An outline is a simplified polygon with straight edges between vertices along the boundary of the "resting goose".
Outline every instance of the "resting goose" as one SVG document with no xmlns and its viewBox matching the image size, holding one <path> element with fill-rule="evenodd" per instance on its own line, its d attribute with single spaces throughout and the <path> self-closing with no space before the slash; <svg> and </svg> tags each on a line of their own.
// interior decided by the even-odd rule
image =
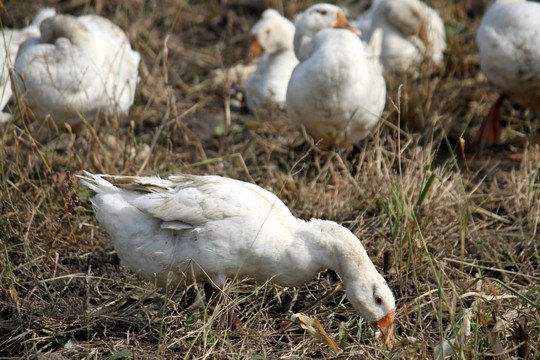
<svg viewBox="0 0 540 360">
<path fill-rule="evenodd" d="M 499 141 L 499 128 L 500 108 L 505 98 L 509 96 L 522 105 L 540 112 L 540 28 L 538 22 L 540 18 L 540 3 L 515 0 L 496 0 L 485 14 L 477 32 L 477 44 L 479 49 L 481 69 L 491 83 L 501 88 L 503 92 L 490 110 L 477 134 L 476 139 L 481 145 L 493 145 Z"/>
<path fill-rule="evenodd" d="M 375 36 L 367 49 L 347 21 L 343 13 L 338 7 L 328 4 L 317 4 L 307 9 L 297 20 L 294 41 L 295 52 L 300 62 L 294 70 L 287 89 L 287 111 L 292 122 L 298 127 L 304 127 L 307 133 L 323 146 L 345 146 L 353 144 L 366 137 L 377 123 L 385 105 L 386 87 L 378 58 L 380 43 Z"/>
<path fill-rule="evenodd" d="M 267 190 L 249 183 L 217 176 L 176 175 L 168 178 L 95 175 L 85 171 L 80 178 L 83 184 L 96 192 L 92 202 L 97 219 L 111 236 L 117 253 L 125 266 L 160 286 L 181 286 L 195 281 L 208 283 L 215 288 L 223 287 L 228 278 L 252 278 L 285 286 L 296 286 L 311 280 L 321 269 L 330 268 L 337 272 L 343 281 L 348 299 L 363 318 L 381 329 L 390 348 L 395 309 L 394 297 L 385 280 L 377 271 L 358 238 L 347 229 L 332 221 L 313 219 L 308 222 L 294 217 L 284 203 Z"/>
<path fill-rule="evenodd" d="M 285 107 L 287 86 L 292 72 L 298 61 L 294 53 L 293 40 L 295 28 L 293 23 L 281 15 L 274 9 L 268 9 L 263 12 L 262 17 L 254 26 L 251 31 L 251 48 L 250 55 L 262 55 L 255 71 L 248 76 L 246 84 L 246 100 L 249 108 L 254 111 L 263 107 L 270 101 L 280 106 Z"/>
<path fill-rule="evenodd" d="M 94 15 L 76 17 L 68 15 L 58 15 L 43 21 L 40 26 L 41 36 L 29 39 L 20 48 L 15 63 L 15 70 L 20 76 L 14 77 L 19 93 L 23 94 L 26 104 L 38 118 L 42 119 L 49 115 L 59 124 L 66 122 L 72 126 L 81 123 L 83 117 L 92 122 L 101 112 L 126 114 L 133 102 L 138 75 L 139 54 L 132 50 L 125 33 L 118 27 L 107 19 Z"/>
<path fill-rule="evenodd" d="M 443 58 L 443 52 L 446 47 L 446 39 L 444 23 L 438 12 L 419 0 L 374 0 L 368 12 L 359 18 L 354 24 L 362 33 L 363 38 L 368 41 L 377 29 L 381 29 L 383 33 L 381 56 L 381 61 L 386 71 L 393 72 L 401 72 L 408 69 L 412 65 L 420 63 L 426 54 L 435 66 L 441 65 Z"/>
<path fill-rule="evenodd" d="M 43 20 L 56 14 L 55 9 L 47 7 L 41 9 L 36 15 L 30 25 L 20 30 L 3 28 L 1 32 L 0 47 L 1 74 L 0 75 L 0 112 L 6 105 L 11 98 L 13 93 L 10 80 L 9 69 L 13 67 L 18 50 L 21 44 L 30 37 L 40 37 L 39 26 Z M 11 114 L 2 112 L 0 115 L 0 122 L 5 122 L 9 120 Z"/>
</svg>

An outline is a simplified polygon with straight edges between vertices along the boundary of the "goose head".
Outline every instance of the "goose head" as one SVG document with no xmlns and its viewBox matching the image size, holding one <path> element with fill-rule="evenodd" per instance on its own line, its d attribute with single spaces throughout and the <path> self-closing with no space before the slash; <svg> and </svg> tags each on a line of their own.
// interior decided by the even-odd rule
<svg viewBox="0 0 540 360">
<path fill-rule="evenodd" d="M 383 17 L 389 24 L 391 26 L 398 30 L 404 37 L 415 36 L 419 36 L 426 47 L 430 46 L 429 45 L 427 34 L 427 20 L 425 10 L 421 2 L 417 0 L 385 0 L 380 8 L 382 10 L 375 16 L 379 18 Z"/>
<path fill-rule="evenodd" d="M 251 45 L 250 46 L 250 56 L 259 56 L 265 53 L 270 54 L 274 54 L 282 51 L 286 51 L 292 49 L 293 40 L 295 29 L 293 23 L 284 17 L 277 11 L 274 9 L 266 9 L 263 13 L 261 18 L 254 26 L 250 32 Z"/>
<path fill-rule="evenodd" d="M 93 42 L 93 37 L 89 30 L 75 17 L 70 15 L 58 15 L 46 18 L 40 23 L 41 40 L 40 38 L 41 43 L 55 44 L 59 40 L 65 41 L 66 38 L 69 42 L 75 45 L 82 45 Z"/>
<path fill-rule="evenodd" d="M 333 222 L 321 220 L 310 220 L 318 234 L 327 234 L 328 244 L 325 251 L 335 259 L 329 262 L 328 267 L 336 271 L 343 281 L 348 300 L 362 318 L 381 331 L 388 350 L 392 347 L 391 340 L 393 333 L 394 318 L 396 305 L 393 294 L 386 281 L 377 270 L 360 241 L 350 230 Z"/>
<path fill-rule="evenodd" d="M 351 31 L 360 36 L 360 31 L 350 25 L 342 10 L 338 7 L 330 4 L 322 3 L 311 6 L 307 10 L 298 17 L 295 23 L 296 27 L 296 31 L 294 37 L 294 46 L 295 52 L 299 60 L 304 61 L 309 55 L 305 54 L 312 52 L 301 49 L 307 44 L 311 42 L 317 33 L 321 30 L 331 28 L 343 28 Z"/>
<path fill-rule="evenodd" d="M 393 331 L 395 311 L 395 302 L 394 297 L 384 278 L 379 274 L 373 266 L 368 267 L 353 279 L 344 280 L 347 298 L 356 311 L 369 323 L 380 330 L 384 340 L 388 349 L 392 348 L 391 340 L 393 335 Z M 359 279 L 365 277 L 370 279 Z"/>
</svg>

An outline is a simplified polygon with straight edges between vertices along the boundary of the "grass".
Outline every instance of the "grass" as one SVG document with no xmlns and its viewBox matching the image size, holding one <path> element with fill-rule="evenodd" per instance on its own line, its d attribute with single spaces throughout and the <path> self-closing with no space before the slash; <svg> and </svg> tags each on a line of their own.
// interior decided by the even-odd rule
<svg viewBox="0 0 540 360">
<path fill-rule="evenodd" d="M 51 3 L 62 13 L 99 13 L 120 24 L 143 57 L 136 100 L 127 119 L 104 118 L 74 134 L 38 123 L 14 102 L 7 106 L 14 118 L 0 129 L 0 359 L 20 359 L 48 351 L 75 359 L 169 358 L 200 359 L 291 359 L 336 358 L 332 350 L 289 321 L 292 313 L 303 312 L 322 321 L 326 331 L 344 347 L 339 359 L 383 359 L 438 358 L 443 348 L 455 358 L 484 359 L 540 358 L 540 301 L 540 160 L 530 136 L 540 123 L 537 115 L 508 103 L 504 109 L 505 119 L 504 145 L 479 152 L 469 140 L 497 94 L 480 72 L 474 36 L 481 14 L 468 15 L 461 6 L 433 0 L 447 22 L 449 48 L 443 69 L 435 70 L 423 65 L 419 76 L 389 77 L 387 106 L 380 126 L 356 149 L 326 152 L 313 147 L 290 125 L 286 113 L 276 108 L 255 116 L 237 107 L 238 95 L 226 84 L 215 83 L 210 70 L 246 62 L 247 32 L 262 10 L 262 5 L 239 1 L 100 2 L 68 1 Z M 84 169 L 96 172 L 166 176 L 178 172 L 222 175 L 256 183 L 278 194 L 298 218 L 330 218 L 352 229 L 388 281 L 397 298 L 395 349 L 388 353 L 370 327 L 359 318 L 346 299 L 335 274 L 327 270 L 302 287 L 289 288 L 246 281 L 230 283 L 214 313 L 198 302 L 201 288 L 194 283 L 186 289 L 160 289 L 123 269 L 105 232 L 96 222 L 89 201 L 91 193 L 73 177 Z M 6 4 L 9 13 L 1 14 L 3 26 L 22 27 L 44 2 L 34 2 L 30 5 Z M 221 320 L 230 305 L 238 307 L 249 334 L 241 335 L 228 330 Z M 308 1 L 275 2 L 289 16 L 309 5 Z M 510 161 L 510 153 L 527 151 L 523 162 Z"/>
</svg>

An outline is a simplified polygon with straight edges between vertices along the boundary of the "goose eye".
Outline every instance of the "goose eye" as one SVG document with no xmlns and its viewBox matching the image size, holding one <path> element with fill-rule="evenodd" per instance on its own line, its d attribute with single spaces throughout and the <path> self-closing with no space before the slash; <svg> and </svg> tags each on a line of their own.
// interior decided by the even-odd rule
<svg viewBox="0 0 540 360">
<path fill-rule="evenodd" d="M 270 34 L 271 30 L 270 32 L 270 29 L 267 29 L 266 32 L 267 35 Z"/>
<path fill-rule="evenodd" d="M 376 299 L 376 303 L 379 305 L 383 304 L 382 303 L 382 298 L 378 297 Z"/>
<path fill-rule="evenodd" d="M 327 13 L 327 11 L 325 10 L 321 10 L 318 12 L 322 15 L 326 15 Z"/>
</svg>

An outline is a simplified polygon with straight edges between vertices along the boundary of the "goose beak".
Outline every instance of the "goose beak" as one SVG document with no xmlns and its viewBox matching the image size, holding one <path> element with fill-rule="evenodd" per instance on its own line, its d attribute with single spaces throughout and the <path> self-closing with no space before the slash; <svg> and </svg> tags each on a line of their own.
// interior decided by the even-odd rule
<svg viewBox="0 0 540 360">
<path fill-rule="evenodd" d="M 395 309 L 392 309 L 380 320 L 372 323 L 373 326 L 379 328 L 381 331 L 388 350 L 392 350 L 392 344 L 391 340 L 393 336 L 393 329 L 395 313 Z"/>
<path fill-rule="evenodd" d="M 337 14 L 336 22 L 333 27 L 336 28 L 342 28 L 347 29 L 359 36 L 361 36 L 361 32 L 357 29 L 351 26 L 344 14 L 340 9 Z"/>
<path fill-rule="evenodd" d="M 251 39 L 249 55 L 249 57 L 261 56 L 263 54 L 264 50 L 263 48 L 259 42 L 256 36 L 252 36 Z"/>
<path fill-rule="evenodd" d="M 425 21 L 423 21 L 420 26 L 418 33 L 419 36 L 421 40 L 426 47 L 426 48 L 430 48 L 430 44 L 428 36 L 428 32 L 427 25 Z"/>
</svg>

